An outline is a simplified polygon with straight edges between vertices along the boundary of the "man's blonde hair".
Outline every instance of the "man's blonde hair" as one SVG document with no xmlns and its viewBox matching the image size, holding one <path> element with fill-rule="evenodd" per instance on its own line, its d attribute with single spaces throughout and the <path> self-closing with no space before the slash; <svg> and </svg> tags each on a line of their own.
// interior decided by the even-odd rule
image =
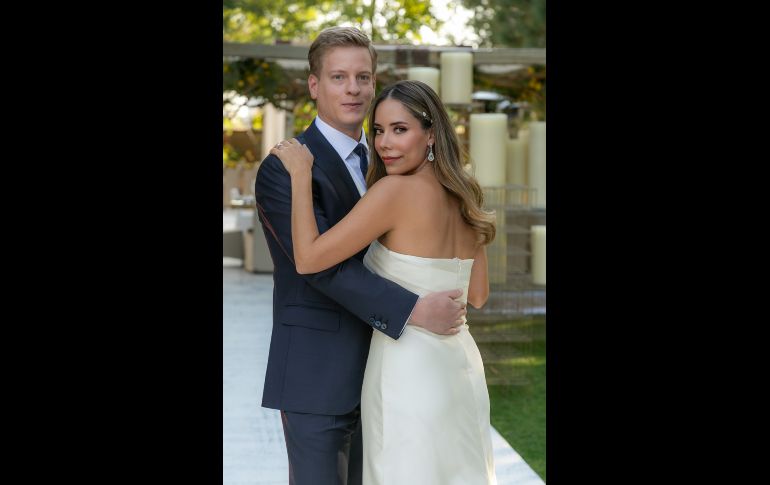
<svg viewBox="0 0 770 485">
<path fill-rule="evenodd" d="M 358 29 L 351 27 L 332 27 L 322 31 L 311 45 L 308 54 L 308 59 L 310 66 L 310 73 L 318 77 L 321 70 L 322 58 L 329 49 L 336 47 L 363 47 L 369 50 L 372 60 L 372 74 L 376 74 L 377 54 L 369 38 Z"/>
</svg>

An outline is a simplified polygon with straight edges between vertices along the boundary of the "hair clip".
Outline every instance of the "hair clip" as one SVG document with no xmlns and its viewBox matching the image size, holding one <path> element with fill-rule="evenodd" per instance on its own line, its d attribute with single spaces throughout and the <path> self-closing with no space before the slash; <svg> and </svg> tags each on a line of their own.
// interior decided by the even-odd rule
<svg viewBox="0 0 770 485">
<path fill-rule="evenodd" d="M 432 124 L 432 120 L 427 116 L 426 111 L 425 113 L 423 110 L 422 115 L 428 122 Z"/>
</svg>

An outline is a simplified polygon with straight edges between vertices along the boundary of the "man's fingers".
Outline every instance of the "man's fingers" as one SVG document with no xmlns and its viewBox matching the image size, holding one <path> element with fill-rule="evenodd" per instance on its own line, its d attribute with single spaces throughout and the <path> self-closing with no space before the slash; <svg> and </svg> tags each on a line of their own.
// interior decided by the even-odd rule
<svg viewBox="0 0 770 485">
<path fill-rule="evenodd" d="M 454 301 L 456 302 L 453 302 L 454 307 L 453 308 L 457 313 L 463 315 L 467 313 L 465 306 L 458 304 L 458 302 Z"/>
<path fill-rule="evenodd" d="M 453 300 L 460 297 L 463 293 L 463 289 L 456 289 L 452 290 L 447 290 L 439 292 L 436 292 L 437 295 L 445 296 Z"/>
</svg>

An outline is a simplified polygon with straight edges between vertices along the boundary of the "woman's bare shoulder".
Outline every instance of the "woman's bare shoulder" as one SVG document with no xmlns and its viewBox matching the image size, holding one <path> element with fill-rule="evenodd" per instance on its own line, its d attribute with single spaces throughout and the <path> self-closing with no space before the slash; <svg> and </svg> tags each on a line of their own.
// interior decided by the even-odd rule
<svg viewBox="0 0 770 485">
<path fill-rule="evenodd" d="M 367 194 L 381 194 L 392 195 L 395 193 L 403 191 L 407 187 L 409 186 L 409 177 L 400 175 L 387 175 L 378 180 L 376 183 L 367 190 Z"/>
<path fill-rule="evenodd" d="M 422 177 L 418 177 L 414 175 L 388 175 L 377 181 L 372 187 L 368 189 L 366 195 L 371 194 L 372 197 L 381 197 L 389 199 L 392 202 L 402 202 L 411 207 L 415 204 L 426 203 L 434 198 L 431 195 L 431 184 Z"/>
</svg>

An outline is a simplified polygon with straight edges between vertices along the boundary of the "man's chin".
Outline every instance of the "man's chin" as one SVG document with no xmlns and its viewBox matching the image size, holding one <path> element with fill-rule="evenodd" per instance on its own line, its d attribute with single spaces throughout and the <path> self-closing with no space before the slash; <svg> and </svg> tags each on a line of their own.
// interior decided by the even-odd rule
<svg viewBox="0 0 770 485">
<path fill-rule="evenodd" d="M 364 114 L 360 116 L 348 116 L 343 119 L 346 125 L 351 126 L 361 126 L 363 123 L 366 117 L 364 112 Z"/>
<path fill-rule="evenodd" d="M 364 121 L 365 116 L 364 118 L 346 118 L 342 120 L 345 128 L 350 131 L 357 131 L 361 129 Z"/>
</svg>

